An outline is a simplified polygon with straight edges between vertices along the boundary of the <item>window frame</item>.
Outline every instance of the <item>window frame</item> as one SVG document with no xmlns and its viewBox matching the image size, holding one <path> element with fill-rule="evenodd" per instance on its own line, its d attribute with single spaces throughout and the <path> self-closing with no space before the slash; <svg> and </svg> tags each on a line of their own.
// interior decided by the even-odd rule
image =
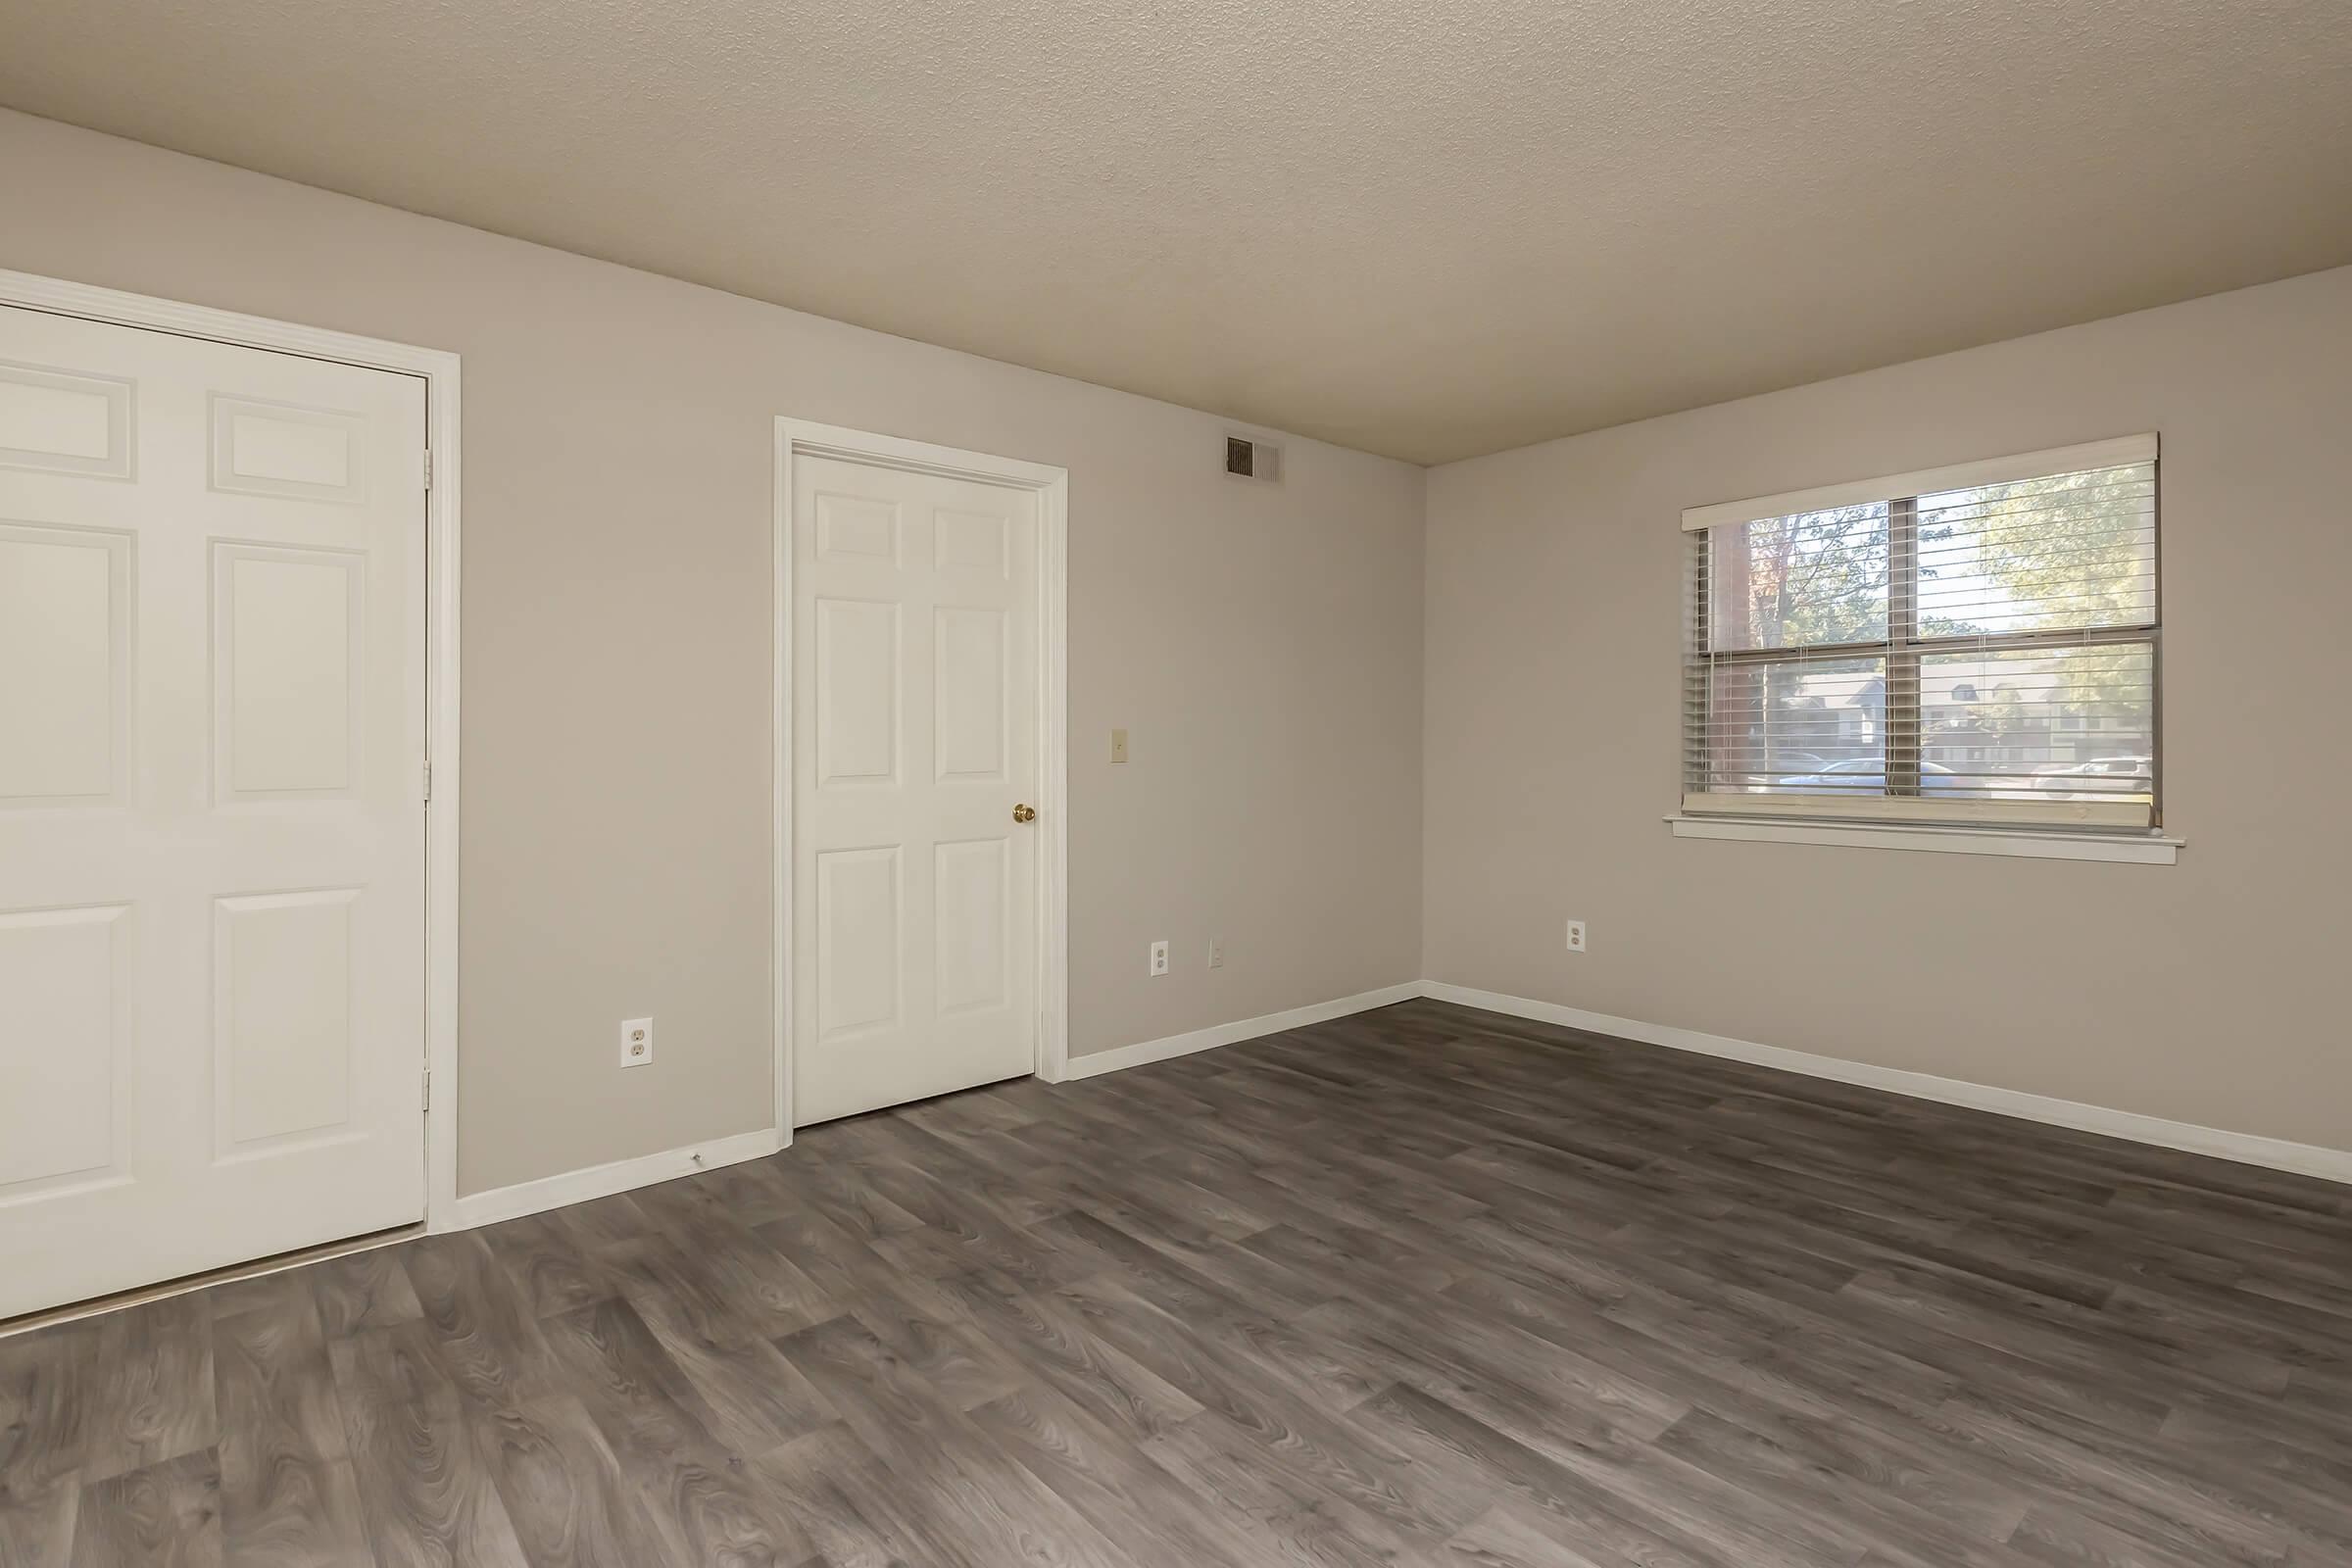
<svg viewBox="0 0 2352 1568">
<path fill-rule="evenodd" d="M 1692 756 L 1686 737 L 1681 820 L 1739 818 L 1900 831 L 1909 828 L 2017 834 L 2157 837 L 2164 824 L 2163 621 L 2163 481 L 2158 438 L 2149 434 L 1693 509 L 1683 514 L 1683 528 L 1695 539 L 1685 582 L 1689 597 L 1683 658 L 1686 700 L 1694 673 L 1703 678 L 1712 704 L 1715 670 L 1749 665 L 1764 668 L 1849 659 L 1885 661 L 1884 793 L 1853 796 L 1707 792 L 1712 765 Z M 2150 619 L 2108 626 L 1921 636 L 1920 498 L 1987 485 L 2141 464 L 2150 467 L 2153 588 Z M 2146 648 L 2149 660 L 2149 782 L 2147 803 L 2044 803 L 1984 798 L 1939 799 L 1921 790 L 1928 718 L 1920 699 L 1922 662 L 1938 655 L 1984 655 L 2086 647 Z M 1788 648 L 1714 649 L 1712 642 L 1715 531 L 1768 518 L 1857 505 L 1885 505 L 1887 516 L 1886 638 Z M 1685 836 L 1734 836 L 1712 831 Z"/>
</svg>

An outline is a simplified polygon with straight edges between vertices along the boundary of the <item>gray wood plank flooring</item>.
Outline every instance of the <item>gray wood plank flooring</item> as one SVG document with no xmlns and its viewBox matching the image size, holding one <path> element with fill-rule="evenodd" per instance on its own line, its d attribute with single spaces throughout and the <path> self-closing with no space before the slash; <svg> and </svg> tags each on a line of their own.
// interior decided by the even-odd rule
<svg viewBox="0 0 2352 1568">
<path fill-rule="evenodd" d="M 471 1233 L 433 1237 L 0 1340 L 0 1568 L 132 1564 L 614 1565 L 1206 1568 L 1216 1564 L 1895 1566 L 2352 1564 L 2352 1189 L 1425 1003 L 1411 1004 L 1058 1089 L 1024 1081 L 809 1130 L 779 1156 Z"/>
</svg>

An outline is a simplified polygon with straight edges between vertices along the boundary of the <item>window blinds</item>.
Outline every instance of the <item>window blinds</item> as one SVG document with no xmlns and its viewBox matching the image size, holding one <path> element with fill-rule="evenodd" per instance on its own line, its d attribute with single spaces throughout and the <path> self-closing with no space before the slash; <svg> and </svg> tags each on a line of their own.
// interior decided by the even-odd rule
<svg viewBox="0 0 2352 1568">
<path fill-rule="evenodd" d="M 1688 544 L 1685 811 L 2098 828 L 2148 828 L 2158 819 L 2158 665 L 2157 441 L 2148 435 L 1702 508 L 1684 514 Z"/>
</svg>

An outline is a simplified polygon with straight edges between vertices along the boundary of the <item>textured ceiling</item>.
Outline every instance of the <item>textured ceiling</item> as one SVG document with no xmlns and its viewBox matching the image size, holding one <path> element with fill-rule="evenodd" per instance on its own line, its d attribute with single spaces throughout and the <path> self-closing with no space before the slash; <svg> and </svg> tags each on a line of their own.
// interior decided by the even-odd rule
<svg viewBox="0 0 2352 1568">
<path fill-rule="evenodd" d="M 2343 0 L 0 0 L 0 104 L 903 334 L 1418 461 L 1442 461 L 2352 261 L 2352 8 Z"/>
</svg>

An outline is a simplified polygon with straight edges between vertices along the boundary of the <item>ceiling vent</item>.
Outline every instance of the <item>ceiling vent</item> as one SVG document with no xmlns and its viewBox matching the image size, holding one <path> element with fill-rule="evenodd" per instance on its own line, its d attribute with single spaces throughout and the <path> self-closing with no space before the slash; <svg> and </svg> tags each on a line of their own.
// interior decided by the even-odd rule
<svg viewBox="0 0 2352 1568">
<path fill-rule="evenodd" d="M 1225 441 L 1225 471 L 1230 475 L 1269 482 L 1279 481 L 1281 468 L 1281 452 L 1279 448 L 1266 443 L 1229 434 Z"/>
</svg>

